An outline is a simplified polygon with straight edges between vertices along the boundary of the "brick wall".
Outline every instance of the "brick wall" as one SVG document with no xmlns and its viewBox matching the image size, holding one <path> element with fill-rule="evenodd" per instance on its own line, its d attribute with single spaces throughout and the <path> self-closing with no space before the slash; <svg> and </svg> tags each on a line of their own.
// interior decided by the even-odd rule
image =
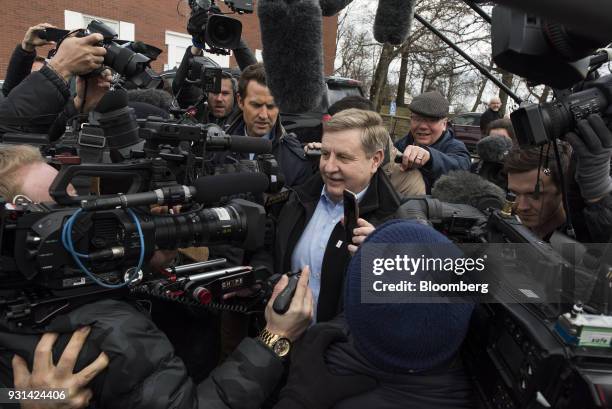
<svg viewBox="0 0 612 409">
<path fill-rule="evenodd" d="M 164 35 L 166 30 L 182 33 L 187 33 L 185 28 L 189 11 L 186 1 L 170 0 L 44 0 L 19 1 L 15 0 L 1 0 L 0 11 L 2 15 L 2 36 L 0 36 L 0 79 L 4 78 L 9 58 L 16 44 L 20 43 L 28 27 L 41 22 L 48 22 L 62 28 L 64 27 L 64 9 L 113 20 L 124 21 L 135 24 L 135 38 L 164 50 L 158 61 L 153 63 L 153 68 L 161 71 L 166 60 L 167 49 Z M 335 55 L 335 40 L 337 24 L 337 17 L 326 17 L 324 21 L 324 39 L 325 73 L 330 74 L 333 70 Z M 243 37 L 253 50 L 262 48 L 257 17 L 253 15 L 232 16 L 241 20 L 243 24 Z M 41 54 L 46 56 L 47 50 L 42 50 Z M 230 64 L 235 65 L 233 57 Z"/>
</svg>

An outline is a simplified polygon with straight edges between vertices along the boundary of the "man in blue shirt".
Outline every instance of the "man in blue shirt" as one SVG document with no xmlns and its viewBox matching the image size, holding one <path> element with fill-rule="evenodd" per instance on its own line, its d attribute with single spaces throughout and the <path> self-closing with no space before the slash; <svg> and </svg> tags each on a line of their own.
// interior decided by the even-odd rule
<svg viewBox="0 0 612 409">
<path fill-rule="evenodd" d="M 400 203 L 399 197 L 381 168 L 384 156 L 384 148 L 389 136 L 380 116 L 375 112 L 353 109 L 349 109 L 338 113 L 329 121 L 324 124 L 319 172 L 302 185 L 295 187 L 279 215 L 275 246 L 275 272 L 299 271 L 303 266 L 310 265 L 311 273 L 309 285 L 313 293 L 317 321 L 326 321 L 334 317 L 341 307 L 341 296 L 344 274 L 350 257 L 342 223 L 343 210 L 343 190 L 347 189 L 355 193 L 359 202 L 359 227 L 352 232 L 356 236 L 360 235 L 360 229 L 368 229 L 366 219 L 375 225 L 393 216 Z"/>
</svg>

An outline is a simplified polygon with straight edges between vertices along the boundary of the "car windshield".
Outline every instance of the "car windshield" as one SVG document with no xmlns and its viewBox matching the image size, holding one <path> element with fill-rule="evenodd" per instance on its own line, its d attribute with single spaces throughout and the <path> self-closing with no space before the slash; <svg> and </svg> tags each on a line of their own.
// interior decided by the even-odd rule
<svg viewBox="0 0 612 409">
<path fill-rule="evenodd" d="M 465 115 L 461 116 L 457 116 L 453 118 L 452 123 L 456 125 L 472 125 L 479 126 L 479 117 L 477 116 L 468 115 Z"/>
</svg>

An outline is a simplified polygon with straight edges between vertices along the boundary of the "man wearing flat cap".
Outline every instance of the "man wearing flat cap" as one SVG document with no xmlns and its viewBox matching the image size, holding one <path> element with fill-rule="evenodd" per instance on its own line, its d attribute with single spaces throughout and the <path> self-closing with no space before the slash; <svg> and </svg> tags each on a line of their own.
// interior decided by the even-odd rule
<svg viewBox="0 0 612 409">
<path fill-rule="evenodd" d="M 430 91 L 415 97 L 409 105 L 411 112 L 411 129 L 407 136 L 395 142 L 396 148 L 403 153 L 402 166 L 403 170 L 419 169 L 425 179 L 427 194 L 431 193 L 431 188 L 439 177 L 453 170 L 469 170 L 471 161 L 469 152 L 463 142 L 455 139 L 453 132 L 447 128 L 449 105 L 448 100 L 437 91 Z"/>
</svg>

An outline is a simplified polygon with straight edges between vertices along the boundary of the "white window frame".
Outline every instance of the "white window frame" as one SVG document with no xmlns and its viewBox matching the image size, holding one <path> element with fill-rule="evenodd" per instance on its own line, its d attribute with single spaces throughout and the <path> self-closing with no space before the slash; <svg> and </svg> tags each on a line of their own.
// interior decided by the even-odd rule
<svg viewBox="0 0 612 409">
<path fill-rule="evenodd" d="M 105 23 L 110 23 L 109 25 L 114 28 L 117 28 L 117 33 L 120 40 L 135 41 L 135 24 L 128 22 L 115 20 L 103 17 L 95 16 L 69 10 L 64 10 L 64 25 L 66 29 L 71 30 L 85 28 L 88 22 L 93 19 L 97 19 Z"/>
</svg>

